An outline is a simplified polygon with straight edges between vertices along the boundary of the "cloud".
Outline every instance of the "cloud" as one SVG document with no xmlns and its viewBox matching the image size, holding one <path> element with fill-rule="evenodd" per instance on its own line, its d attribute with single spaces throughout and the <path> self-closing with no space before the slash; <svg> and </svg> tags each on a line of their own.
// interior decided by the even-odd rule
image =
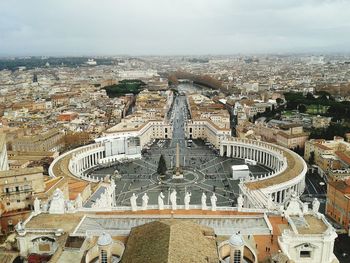
<svg viewBox="0 0 350 263">
<path fill-rule="evenodd" d="M 342 0 L 226 0 L 99 0 L 33 0 L 29 1 L 11 0 L 1 0 L 0 5 L 0 55 L 76 55 L 129 54 L 134 55 L 149 54 L 220 54 L 273 52 L 334 51 L 347 51 L 350 43 L 350 1 Z"/>
</svg>

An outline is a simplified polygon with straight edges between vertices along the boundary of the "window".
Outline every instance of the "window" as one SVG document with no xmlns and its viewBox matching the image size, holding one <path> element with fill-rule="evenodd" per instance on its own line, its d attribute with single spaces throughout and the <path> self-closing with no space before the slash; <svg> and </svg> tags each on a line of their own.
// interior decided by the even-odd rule
<svg viewBox="0 0 350 263">
<path fill-rule="evenodd" d="M 16 186 L 16 192 L 19 192 L 19 188 L 20 187 Z"/>
<path fill-rule="evenodd" d="M 311 251 L 307 251 L 303 250 L 301 251 L 300 252 L 300 258 L 310 258 L 311 256 Z"/>
</svg>

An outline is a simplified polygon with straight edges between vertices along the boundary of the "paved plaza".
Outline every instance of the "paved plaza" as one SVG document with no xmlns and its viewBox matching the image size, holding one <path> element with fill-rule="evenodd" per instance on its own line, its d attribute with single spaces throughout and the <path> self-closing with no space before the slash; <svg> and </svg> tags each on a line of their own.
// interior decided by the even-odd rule
<svg viewBox="0 0 350 263">
<path fill-rule="evenodd" d="M 185 193 L 190 191 L 191 195 L 190 204 L 201 204 L 201 198 L 203 191 L 207 196 L 207 204 L 210 205 L 210 197 L 214 192 L 217 197 L 217 206 L 234 206 L 239 193 L 238 180 L 232 180 L 232 173 L 231 169 L 232 165 L 244 164 L 244 160 L 224 157 L 219 156 L 219 152 L 211 147 L 202 140 L 193 140 L 190 147 L 185 137 L 184 124 L 189 115 L 186 104 L 186 96 L 176 96 L 170 117 L 170 121 L 173 126 L 173 135 L 172 139 L 162 140 L 155 140 L 148 150 L 143 150 L 142 158 L 138 160 L 133 160 L 129 162 L 117 163 L 113 164 L 109 167 L 88 171 L 89 174 L 100 178 L 109 175 L 116 180 L 116 205 L 130 205 L 130 197 L 134 193 L 140 197 L 136 201 L 140 206 L 142 201 L 141 196 L 146 192 L 149 197 L 149 205 L 157 204 L 157 198 L 161 191 L 165 196 L 165 204 L 170 204 L 169 198 L 170 193 L 174 188 L 177 192 L 177 204 L 183 205 Z M 172 180 L 170 176 L 163 178 L 156 172 L 160 155 L 164 156 L 170 174 L 176 165 L 176 145 L 179 144 L 179 155 L 180 165 L 185 174 L 182 180 Z M 251 176 L 268 173 L 271 171 L 267 168 L 259 165 L 249 166 Z"/>
</svg>

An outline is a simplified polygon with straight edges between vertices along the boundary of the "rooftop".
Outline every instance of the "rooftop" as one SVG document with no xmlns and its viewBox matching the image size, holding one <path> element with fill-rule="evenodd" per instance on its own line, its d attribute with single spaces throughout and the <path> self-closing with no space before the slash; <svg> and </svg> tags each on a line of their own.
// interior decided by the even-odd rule
<svg viewBox="0 0 350 263">
<path fill-rule="evenodd" d="M 245 170 L 249 170 L 249 167 L 246 165 L 233 165 L 232 168 L 233 171 Z"/>
<path fill-rule="evenodd" d="M 54 185 L 63 179 L 63 177 L 55 177 L 57 178 L 52 178 L 48 180 L 47 180 L 43 183 L 45 183 L 45 192 L 46 192 L 51 189 Z"/>
<path fill-rule="evenodd" d="M 35 167 L 31 168 L 25 168 L 17 169 L 6 171 L 0 171 L 0 178 L 3 177 L 14 177 L 19 176 L 32 174 L 41 173 L 43 172 L 43 168 L 41 167 Z"/>
<path fill-rule="evenodd" d="M 126 249 L 122 258 L 122 262 L 126 263 L 130 262 L 135 263 L 141 262 L 158 263 L 168 262 L 171 263 L 180 262 L 184 263 L 188 262 L 201 262 L 205 263 L 212 262 L 218 262 L 218 258 L 215 240 L 205 236 L 214 234 L 212 229 L 203 227 L 188 221 L 178 220 L 160 220 L 162 221 L 157 221 L 133 228 L 128 239 Z"/>
<path fill-rule="evenodd" d="M 321 149 L 326 150 L 332 150 L 332 149 L 324 145 L 319 143 L 315 143 L 315 146 Z"/>
<path fill-rule="evenodd" d="M 299 234 L 320 234 L 325 232 L 328 228 L 326 224 L 320 219 L 313 215 L 304 215 L 304 217 L 295 216 L 291 216 L 291 218 L 296 227 Z"/>
<path fill-rule="evenodd" d="M 294 152 L 293 154 L 290 152 L 285 150 L 283 153 L 287 160 L 288 166 L 288 168 L 283 172 L 276 176 L 257 181 L 253 182 L 248 182 L 247 181 L 246 186 L 251 189 L 256 189 L 269 187 L 269 186 L 286 182 L 296 177 L 300 174 L 301 174 L 304 168 L 304 161 L 300 159 L 298 159 L 298 157 Z M 277 149 L 281 150 L 281 147 Z"/>
<path fill-rule="evenodd" d="M 350 151 L 336 151 L 335 153 L 338 157 L 340 159 L 348 165 L 350 165 Z"/>
<path fill-rule="evenodd" d="M 83 189 L 85 189 L 89 184 L 95 188 L 96 184 L 87 182 L 74 176 L 69 170 L 68 168 L 69 158 L 70 160 L 72 154 L 69 154 L 60 159 L 53 165 L 52 169 L 55 176 L 60 177 L 64 177 L 68 182 L 69 196 L 70 200 L 75 200 L 79 193 L 81 193 Z"/>
<path fill-rule="evenodd" d="M 328 182 L 329 185 L 333 187 L 337 190 L 345 194 L 346 192 L 346 194 L 350 194 L 350 183 L 349 179 L 348 181 L 338 180 L 340 181 L 332 181 Z"/>
<path fill-rule="evenodd" d="M 33 217 L 25 226 L 26 229 L 63 229 L 64 232 L 67 232 L 71 233 L 81 220 L 83 216 L 82 214 L 45 214 L 43 213 Z"/>
</svg>

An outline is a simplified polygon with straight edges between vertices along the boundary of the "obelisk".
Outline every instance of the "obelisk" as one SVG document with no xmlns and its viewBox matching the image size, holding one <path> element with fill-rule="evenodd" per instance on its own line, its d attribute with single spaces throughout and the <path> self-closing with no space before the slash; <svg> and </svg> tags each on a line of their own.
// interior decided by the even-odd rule
<svg viewBox="0 0 350 263">
<path fill-rule="evenodd" d="M 177 143 L 176 150 L 176 162 L 175 173 L 173 174 L 173 178 L 178 179 L 179 179 L 183 178 L 183 174 L 181 173 L 180 162 L 180 156 L 179 147 L 179 143 Z"/>
<path fill-rule="evenodd" d="M 176 172 L 177 174 L 180 167 L 180 163 L 179 152 L 179 143 L 177 143 L 176 148 Z"/>
</svg>

